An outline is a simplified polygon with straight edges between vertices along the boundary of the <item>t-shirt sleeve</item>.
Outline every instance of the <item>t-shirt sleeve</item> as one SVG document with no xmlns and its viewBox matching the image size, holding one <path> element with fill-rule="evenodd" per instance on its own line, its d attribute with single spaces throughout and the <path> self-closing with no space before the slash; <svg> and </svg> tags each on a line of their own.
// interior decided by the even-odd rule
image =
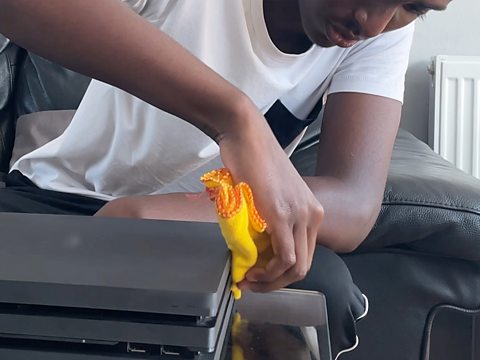
<svg viewBox="0 0 480 360">
<path fill-rule="evenodd" d="M 408 64 L 408 59 L 414 31 L 414 24 L 412 23 L 407 26 L 400 29 L 382 34 L 374 38 L 369 39 L 353 47 L 337 69 L 333 76 L 328 93 L 349 92 L 354 92 L 371 94 L 391 98 L 403 102 L 403 98 L 405 83 L 405 75 Z"/>
</svg>

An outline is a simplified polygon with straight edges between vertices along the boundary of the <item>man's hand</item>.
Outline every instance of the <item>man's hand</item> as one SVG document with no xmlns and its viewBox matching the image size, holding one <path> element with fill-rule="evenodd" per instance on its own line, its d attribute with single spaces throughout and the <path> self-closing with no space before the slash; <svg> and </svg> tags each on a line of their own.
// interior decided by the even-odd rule
<svg viewBox="0 0 480 360">
<path fill-rule="evenodd" d="M 236 133 L 224 134 L 219 141 L 221 157 L 225 166 L 232 173 L 235 183 L 243 181 L 249 184 L 253 191 L 255 202 L 260 214 L 267 222 L 268 226 L 267 230 L 271 237 L 274 257 L 265 268 L 253 268 L 247 274 L 247 279 L 241 283 L 242 288 L 257 291 L 271 291 L 288 285 L 304 278 L 310 268 L 316 243 L 317 236 L 323 217 L 323 208 L 291 163 L 265 122 L 261 123 L 255 121 L 254 126 L 249 127 L 247 118 L 244 129 Z"/>
</svg>

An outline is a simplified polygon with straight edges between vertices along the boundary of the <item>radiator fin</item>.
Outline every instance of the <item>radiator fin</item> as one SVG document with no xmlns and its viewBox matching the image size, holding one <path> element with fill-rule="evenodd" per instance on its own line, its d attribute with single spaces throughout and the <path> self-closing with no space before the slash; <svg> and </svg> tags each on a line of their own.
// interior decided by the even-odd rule
<svg viewBox="0 0 480 360">
<path fill-rule="evenodd" d="M 436 152 L 462 170 L 480 178 L 480 57 L 454 56 L 437 56 L 432 65 L 434 71 L 431 101 L 431 112 L 429 128 L 429 144 Z"/>
</svg>

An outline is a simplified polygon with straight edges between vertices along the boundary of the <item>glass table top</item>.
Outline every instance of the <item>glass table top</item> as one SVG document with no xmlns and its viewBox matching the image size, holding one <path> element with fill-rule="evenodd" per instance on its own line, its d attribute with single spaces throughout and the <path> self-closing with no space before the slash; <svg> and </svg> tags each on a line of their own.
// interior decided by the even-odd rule
<svg viewBox="0 0 480 360">
<path fill-rule="evenodd" d="M 293 360 L 331 360 L 329 335 L 325 299 L 321 293 L 306 291 L 286 289 L 264 294 L 244 292 L 241 300 L 236 302 L 231 313 L 226 319 L 220 333 L 215 352 L 209 353 L 202 353 L 169 347 L 154 346 L 150 347 L 141 347 L 128 343 L 89 343 L 61 341 L 51 342 L 32 339 L 14 339 L 0 340 L 0 359 L 25 360 L 99 360 L 141 359 L 180 360 L 186 359 L 209 360 Z"/>
</svg>

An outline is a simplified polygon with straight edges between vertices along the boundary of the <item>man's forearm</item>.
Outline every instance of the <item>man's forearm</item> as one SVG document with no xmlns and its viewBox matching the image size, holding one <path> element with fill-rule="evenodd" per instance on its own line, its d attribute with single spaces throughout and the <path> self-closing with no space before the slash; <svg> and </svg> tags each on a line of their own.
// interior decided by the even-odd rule
<svg viewBox="0 0 480 360">
<path fill-rule="evenodd" d="M 46 58 L 50 59 L 74 70 L 117 86 L 168 112 L 172 113 L 188 121 L 214 138 L 228 131 L 236 131 L 236 121 L 245 108 L 253 107 L 246 96 L 202 63 L 172 39 L 136 14 L 117 0 L 44 0 L 40 1 L 22 0 L 0 0 L 0 32 L 22 46 Z"/>
<path fill-rule="evenodd" d="M 214 204 L 210 199 L 206 192 L 198 193 L 173 193 L 157 195 L 153 195 L 133 196 L 115 199 L 107 203 L 95 214 L 96 216 L 117 217 L 152 219 L 189 221 L 216 222 L 217 218 Z"/>
</svg>

